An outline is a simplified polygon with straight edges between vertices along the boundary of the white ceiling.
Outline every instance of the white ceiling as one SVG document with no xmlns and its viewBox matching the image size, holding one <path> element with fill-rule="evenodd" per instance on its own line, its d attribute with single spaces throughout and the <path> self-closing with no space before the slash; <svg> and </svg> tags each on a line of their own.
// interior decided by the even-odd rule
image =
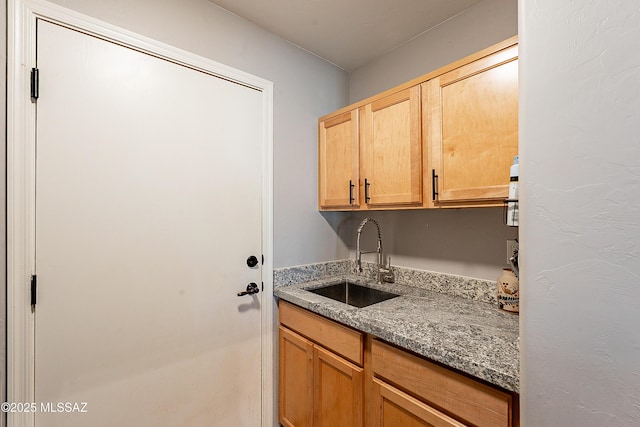
<svg viewBox="0 0 640 427">
<path fill-rule="evenodd" d="M 209 0 L 225 9 L 276 34 L 348 71 L 353 70 L 397 47 L 444 21 L 467 9 L 482 0 Z"/>
</svg>

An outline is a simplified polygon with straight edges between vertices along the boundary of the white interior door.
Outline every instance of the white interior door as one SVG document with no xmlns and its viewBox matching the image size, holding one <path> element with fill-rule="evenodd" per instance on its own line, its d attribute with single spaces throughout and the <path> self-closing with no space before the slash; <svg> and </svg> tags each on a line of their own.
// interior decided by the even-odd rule
<svg viewBox="0 0 640 427">
<path fill-rule="evenodd" d="M 262 134 L 262 96 L 259 91 L 42 20 L 38 21 L 37 60 L 40 73 L 40 97 L 37 102 L 36 219 L 36 263 L 38 299 L 35 311 L 35 402 L 54 403 L 87 403 L 85 413 L 37 412 L 36 426 L 259 426 L 261 421 L 261 294 L 237 297 L 251 281 L 261 285 L 261 267 L 248 268 L 246 258 L 261 255 Z"/>
</svg>

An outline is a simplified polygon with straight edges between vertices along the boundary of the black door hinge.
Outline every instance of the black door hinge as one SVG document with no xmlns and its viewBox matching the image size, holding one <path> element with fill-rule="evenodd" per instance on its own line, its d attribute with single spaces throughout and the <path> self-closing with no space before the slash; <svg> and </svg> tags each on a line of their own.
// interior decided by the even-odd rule
<svg viewBox="0 0 640 427">
<path fill-rule="evenodd" d="M 31 291 L 31 306 L 35 306 L 36 305 L 37 287 L 37 275 L 33 275 L 32 274 L 30 283 Z"/>
<path fill-rule="evenodd" d="M 264 255 L 261 255 L 261 265 L 264 265 Z"/>
<path fill-rule="evenodd" d="M 31 98 L 34 102 L 35 101 L 39 98 L 39 69 L 36 68 L 32 68 L 31 73 Z"/>
<path fill-rule="evenodd" d="M 264 291 L 264 282 L 261 282 L 261 291 L 265 292 Z"/>
</svg>

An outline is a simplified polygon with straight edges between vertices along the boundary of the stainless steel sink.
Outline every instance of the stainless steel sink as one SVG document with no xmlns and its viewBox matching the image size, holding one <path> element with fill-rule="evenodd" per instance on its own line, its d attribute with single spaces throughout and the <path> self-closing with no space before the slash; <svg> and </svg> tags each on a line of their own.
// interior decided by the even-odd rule
<svg viewBox="0 0 640 427">
<path fill-rule="evenodd" d="M 345 280 L 345 281 L 335 284 L 328 285 L 323 287 L 312 289 L 308 289 L 308 291 L 341 302 L 357 307 L 361 308 L 394 298 L 400 295 L 359 285 Z"/>
</svg>

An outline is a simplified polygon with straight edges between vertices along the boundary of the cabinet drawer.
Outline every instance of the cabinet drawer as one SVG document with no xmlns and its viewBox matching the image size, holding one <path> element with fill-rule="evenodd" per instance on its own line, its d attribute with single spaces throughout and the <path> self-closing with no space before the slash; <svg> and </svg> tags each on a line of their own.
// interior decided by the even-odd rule
<svg viewBox="0 0 640 427">
<path fill-rule="evenodd" d="M 482 427 L 512 427 L 513 396 L 419 357 L 382 342 L 374 340 L 372 344 L 372 368 L 375 376 L 383 378 L 389 382 L 411 393 L 432 405 L 471 425 Z"/>
<path fill-rule="evenodd" d="M 437 410 L 399 390 L 377 379 L 373 379 L 373 398 L 375 406 L 374 423 L 374 427 L 387 427 L 402 426 L 423 427 L 466 427 L 465 425 L 453 419 Z"/>
<path fill-rule="evenodd" d="M 285 301 L 279 300 L 279 321 L 282 324 L 324 347 L 361 366 L 363 363 L 363 334 L 347 327 L 310 312 Z"/>
</svg>

